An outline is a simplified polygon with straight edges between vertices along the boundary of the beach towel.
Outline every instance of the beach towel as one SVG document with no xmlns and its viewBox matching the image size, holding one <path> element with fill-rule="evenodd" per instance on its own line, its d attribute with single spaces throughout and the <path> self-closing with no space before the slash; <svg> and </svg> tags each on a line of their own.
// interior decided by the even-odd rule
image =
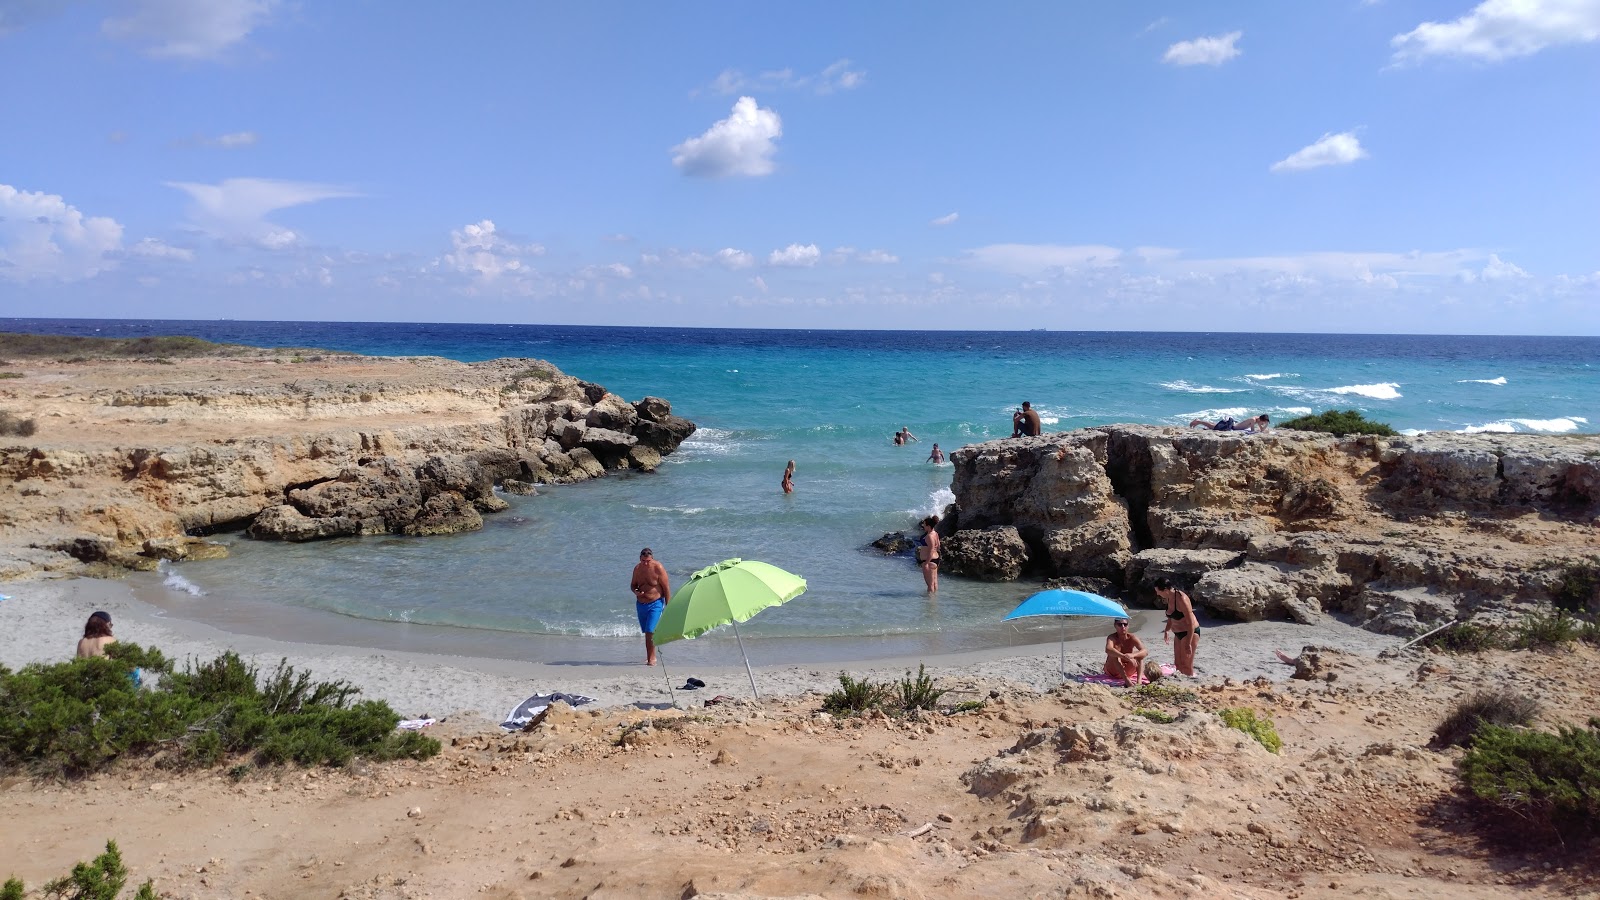
<svg viewBox="0 0 1600 900">
<path fill-rule="evenodd" d="M 1079 682 L 1098 684 L 1115 687 L 1127 686 L 1124 679 L 1104 674 L 1103 672 L 1084 673 L 1075 677 Z M 1161 670 L 1164 677 L 1175 675 L 1177 671 L 1174 665 L 1168 664 L 1161 664 Z M 1141 674 L 1136 684 L 1150 683 L 1148 679 Z"/>
<path fill-rule="evenodd" d="M 594 702 L 593 698 L 579 695 L 557 692 L 546 695 L 535 695 L 528 698 L 512 709 L 501 724 L 502 728 L 512 731 L 519 730 L 528 724 L 536 716 L 545 710 L 550 704 L 559 701 L 575 707 Z"/>
<path fill-rule="evenodd" d="M 397 723 L 397 728 L 405 730 L 419 730 L 435 724 L 436 720 L 432 718 L 423 718 L 419 719 L 403 720 Z"/>
</svg>

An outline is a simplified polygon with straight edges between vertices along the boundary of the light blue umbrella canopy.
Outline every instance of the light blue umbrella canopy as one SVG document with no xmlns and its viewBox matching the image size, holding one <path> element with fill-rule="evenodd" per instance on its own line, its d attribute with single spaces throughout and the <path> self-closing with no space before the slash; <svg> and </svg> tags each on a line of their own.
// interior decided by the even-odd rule
<svg viewBox="0 0 1600 900">
<path fill-rule="evenodd" d="M 1033 594 L 1024 600 L 1002 620 L 1007 620 L 1035 616 L 1074 616 L 1128 618 L 1128 613 L 1122 605 L 1108 598 L 1092 593 L 1069 589 L 1052 589 Z"/>
<path fill-rule="evenodd" d="M 1122 605 L 1108 598 L 1092 593 L 1069 589 L 1052 589 L 1036 593 L 1023 600 L 1018 606 L 1004 617 L 1002 621 L 1037 616 L 1066 616 L 1128 618 L 1128 613 Z M 1067 674 L 1065 668 L 1065 620 L 1063 618 L 1060 669 L 1064 678 Z"/>
</svg>

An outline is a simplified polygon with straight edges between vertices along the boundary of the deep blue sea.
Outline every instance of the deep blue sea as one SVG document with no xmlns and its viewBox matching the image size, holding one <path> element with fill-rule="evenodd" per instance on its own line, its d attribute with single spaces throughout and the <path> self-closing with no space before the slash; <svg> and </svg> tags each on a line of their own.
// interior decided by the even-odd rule
<svg viewBox="0 0 1600 900">
<path fill-rule="evenodd" d="M 650 545 L 678 583 L 699 567 L 733 556 L 764 559 L 807 577 L 808 594 L 749 622 L 746 638 L 877 643 L 883 651 L 964 649 L 1019 640 L 1019 631 L 996 620 L 1036 585 L 989 585 L 947 577 L 936 600 L 927 598 L 913 564 L 862 550 L 875 536 L 904 528 L 950 501 L 950 468 L 926 462 L 935 441 L 945 450 L 1010 434 L 1010 412 L 1024 399 L 1040 410 L 1047 431 L 1121 422 L 1184 424 L 1193 419 L 1268 413 L 1276 421 L 1312 411 L 1352 408 L 1406 431 L 1594 432 L 1600 424 L 1600 338 L 1060 332 L 922 332 L 743 330 L 453 324 L 9 319 L 0 330 L 107 336 L 187 334 L 213 341 L 391 355 L 436 355 L 465 361 L 534 356 L 631 399 L 660 395 L 701 428 L 658 472 L 550 488 L 491 518 L 480 533 L 428 539 L 363 538 L 294 546 L 256 543 L 234 536 L 228 560 L 177 566 L 168 581 L 191 616 L 237 603 L 316 610 L 368 622 L 450 626 L 479 633 L 562 635 L 637 649 L 628 575 L 640 547 Z M 787 459 L 796 460 L 795 495 L 781 495 L 778 482 Z M 920 440 L 895 447 L 890 435 L 905 426 Z"/>
</svg>

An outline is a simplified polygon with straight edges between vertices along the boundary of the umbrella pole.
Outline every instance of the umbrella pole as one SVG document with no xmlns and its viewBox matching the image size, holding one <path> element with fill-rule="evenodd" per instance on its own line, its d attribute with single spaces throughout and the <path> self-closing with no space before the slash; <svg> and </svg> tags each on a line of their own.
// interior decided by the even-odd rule
<svg viewBox="0 0 1600 900">
<path fill-rule="evenodd" d="M 1061 654 L 1059 668 L 1060 673 L 1065 680 L 1068 677 L 1065 669 L 1065 644 L 1066 618 L 1062 616 L 1061 647 Z"/>
<path fill-rule="evenodd" d="M 664 656 L 658 646 L 657 651 L 658 660 L 661 664 L 662 669 L 666 682 L 673 708 L 677 709 L 675 694 L 671 686 L 671 679 L 664 661 Z"/>
<path fill-rule="evenodd" d="M 759 701 L 759 694 L 753 676 L 753 672 L 748 661 L 748 657 L 742 643 L 742 638 L 739 634 L 737 623 L 735 619 L 732 623 L 745 665 L 752 689 L 753 694 Z"/>
</svg>

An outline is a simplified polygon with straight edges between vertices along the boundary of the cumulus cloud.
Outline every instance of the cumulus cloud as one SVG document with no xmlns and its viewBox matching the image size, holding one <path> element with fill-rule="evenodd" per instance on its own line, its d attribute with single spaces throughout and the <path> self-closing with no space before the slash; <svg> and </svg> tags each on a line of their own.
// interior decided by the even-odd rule
<svg viewBox="0 0 1600 900">
<path fill-rule="evenodd" d="M 1171 44 L 1163 56 L 1163 62 L 1180 66 L 1207 65 L 1218 66 L 1242 54 L 1236 45 L 1242 36 L 1242 31 L 1234 31 L 1226 34 L 1208 37 L 1203 37 Z"/>
<path fill-rule="evenodd" d="M 768 92 L 783 90 L 809 90 L 821 95 L 853 89 L 864 83 L 866 72 L 853 68 L 850 59 L 840 59 L 817 73 L 808 75 L 797 75 L 792 68 L 764 71 L 754 76 L 748 76 L 736 69 L 723 70 L 711 83 L 710 88 L 714 92 L 727 95 L 739 93 Z"/>
<path fill-rule="evenodd" d="M 774 169 L 772 158 L 777 149 L 776 141 L 782 134 L 781 118 L 775 111 L 758 107 L 753 97 L 743 95 L 734 105 L 730 116 L 713 124 L 704 134 L 687 140 L 672 149 L 674 165 L 686 175 L 704 177 L 745 176 L 762 176 L 770 174 Z"/>
<path fill-rule="evenodd" d="M 1491 253 L 1484 265 L 1476 274 L 1476 279 L 1490 282 L 1526 279 L 1530 277 L 1526 271 L 1513 263 L 1501 259 L 1497 254 Z"/>
<path fill-rule="evenodd" d="M 1368 153 L 1361 146 L 1354 132 L 1349 131 L 1336 134 L 1326 134 L 1314 143 L 1273 164 L 1269 169 L 1273 172 L 1285 172 L 1302 171 L 1326 166 L 1348 164 L 1367 157 Z"/>
<path fill-rule="evenodd" d="M 131 246 L 128 251 L 131 256 L 148 259 L 163 260 L 190 261 L 194 260 L 194 253 L 191 249 L 172 246 L 153 238 L 145 238 Z"/>
<path fill-rule="evenodd" d="M 944 227 L 955 223 L 959 218 L 959 212 L 950 212 L 952 213 L 932 219 L 929 224 L 936 227 Z"/>
<path fill-rule="evenodd" d="M 1391 38 L 1395 62 L 1419 61 L 1431 57 L 1459 57 L 1494 62 L 1533 54 L 1552 46 L 1600 41 L 1600 0 L 1486 0 L 1458 19 L 1446 22 L 1424 22 L 1411 31 Z"/>
<path fill-rule="evenodd" d="M 127 14 L 106 19 L 102 24 L 102 32 L 109 37 L 138 45 L 150 57 L 192 60 L 215 60 L 227 50 L 242 41 L 256 28 L 266 22 L 277 4 L 276 0 L 131 0 Z"/>
<path fill-rule="evenodd" d="M 301 238 L 296 233 L 266 221 L 266 216 L 275 211 L 327 199 L 357 197 L 358 193 L 347 188 L 323 184 L 252 178 L 226 179 L 214 185 L 185 182 L 167 182 L 168 186 L 184 191 L 192 200 L 189 213 L 192 224 L 200 230 L 220 239 L 234 243 L 251 244 L 267 249 L 278 250 L 294 246 Z"/>
<path fill-rule="evenodd" d="M 113 219 L 106 217 L 87 217 L 58 195 L 18 190 L 12 186 L 0 183 L 0 278 L 13 281 L 48 280 L 74 281 L 90 278 L 116 265 L 115 255 L 120 251 L 123 227 Z"/>
<path fill-rule="evenodd" d="M 515 276 L 532 273 L 528 258 L 542 256 L 545 248 L 537 244 L 521 244 L 499 233 L 493 220 L 486 219 L 451 232 L 452 249 L 435 263 L 435 268 L 471 275 L 480 283 L 491 283 L 505 276 Z M 610 269 L 612 274 L 631 277 L 632 271 L 623 266 L 626 274 Z"/>
<path fill-rule="evenodd" d="M 755 265 L 756 261 L 753 255 L 747 252 L 731 248 L 723 248 L 715 254 L 717 261 L 726 268 L 733 270 L 749 268 Z"/>
<path fill-rule="evenodd" d="M 996 244 L 978 248 L 967 252 L 965 260 L 978 267 L 1019 275 L 1036 275 L 1054 270 L 1115 265 L 1123 253 L 1116 247 L 1094 245 Z"/>
<path fill-rule="evenodd" d="M 820 259 L 821 255 L 819 248 L 814 244 L 801 245 L 797 244 L 792 244 L 781 250 L 775 250 L 770 253 L 768 259 L 768 265 L 786 267 L 808 267 L 815 266 Z"/>
</svg>

